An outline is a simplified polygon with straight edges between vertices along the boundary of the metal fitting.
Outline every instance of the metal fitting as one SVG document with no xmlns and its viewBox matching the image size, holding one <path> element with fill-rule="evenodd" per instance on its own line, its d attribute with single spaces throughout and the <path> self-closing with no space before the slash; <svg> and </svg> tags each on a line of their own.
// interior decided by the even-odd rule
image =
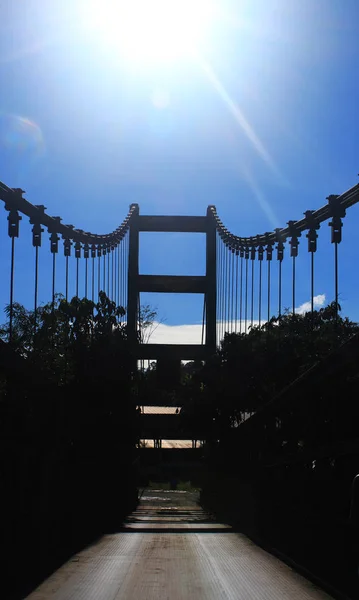
<svg viewBox="0 0 359 600">
<path fill-rule="evenodd" d="M 64 241 L 64 256 L 67 257 L 71 256 L 71 250 L 72 242 L 69 238 L 65 238 Z"/>
<path fill-rule="evenodd" d="M 13 209 L 9 209 L 9 214 L 7 218 L 8 222 L 8 234 L 10 238 L 18 238 L 19 236 L 19 224 L 22 219 L 17 210 Z M 7 209 L 6 206 L 5 204 L 5 209 Z"/>
<path fill-rule="evenodd" d="M 328 225 L 331 227 L 331 243 L 340 243 L 342 240 L 342 228 L 343 226 L 342 219 L 346 214 L 345 208 L 341 206 L 340 199 L 339 201 L 340 196 L 336 195 L 331 195 L 327 198 L 329 205 L 329 211 L 332 218 Z"/>
<path fill-rule="evenodd" d="M 76 241 L 75 244 L 75 258 L 81 258 L 81 249 L 82 247 L 80 242 L 78 241 Z"/>
<path fill-rule="evenodd" d="M 298 229 L 296 223 L 297 225 L 297 221 L 290 220 L 288 223 L 289 234 L 291 239 L 290 239 L 289 243 L 291 247 L 290 256 L 293 257 L 297 257 L 298 255 L 298 250 L 299 242 L 298 238 L 301 237 L 301 233 Z"/>
<path fill-rule="evenodd" d="M 317 249 L 317 242 L 318 234 L 315 232 L 320 229 L 320 225 L 313 216 L 315 212 L 312 210 L 308 210 L 304 213 L 308 226 L 308 232 L 306 236 L 308 240 L 308 252 L 314 253 Z"/>
</svg>

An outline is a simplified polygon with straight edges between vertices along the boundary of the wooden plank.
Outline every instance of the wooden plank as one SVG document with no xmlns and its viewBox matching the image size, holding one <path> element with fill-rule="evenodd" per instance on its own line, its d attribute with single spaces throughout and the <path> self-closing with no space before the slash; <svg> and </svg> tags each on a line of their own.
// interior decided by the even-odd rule
<svg viewBox="0 0 359 600">
<path fill-rule="evenodd" d="M 139 231 L 166 232 L 181 232 L 202 233 L 206 233 L 208 226 L 208 217 L 204 216 L 154 216 L 142 215 L 138 217 L 138 223 Z"/>
<path fill-rule="evenodd" d="M 137 287 L 139 292 L 155 292 L 178 293 L 205 293 L 206 291 L 207 281 L 205 276 L 181 276 L 159 275 L 139 275 L 137 279 Z"/>
<path fill-rule="evenodd" d="M 72 557 L 45 581 L 29 596 L 28 600 L 162 600 L 217 600 L 222 599 L 289 600 L 330 600 L 330 596 L 307 580 L 277 558 L 256 545 L 243 534 L 234 532 L 228 525 L 217 522 L 198 506 L 198 496 L 192 492 L 164 491 L 146 489 L 142 495 L 141 502 L 120 530 L 103 536 Z M 198 450 L 161 450 L 181 462 L 193 459 L 198 461 Z M 144 449 L 141 456 L 149 455 L 149 451 Z"/>
<path fill-rule="evenodd" d="M 177 414 L 141 414 L 139 421 L 140 439 L 153 439 L 184 440 L 192 439 L 194 438 L 199 439 L 206 434 L 204 434 L 204 426 L 200 423 L 197 422 L 196 425 L 187 426 L 184 420 Z"/>
</svg>

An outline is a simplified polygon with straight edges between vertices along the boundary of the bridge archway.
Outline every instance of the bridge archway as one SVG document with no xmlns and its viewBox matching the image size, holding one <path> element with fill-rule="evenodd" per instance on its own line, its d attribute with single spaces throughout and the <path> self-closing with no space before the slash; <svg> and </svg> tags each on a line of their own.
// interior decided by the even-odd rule
<svg viewBox="0 0 359 600">
<path fill-rule="evenodd" d="M 141 215 L 139 205 L 131 205 L 132 216 L 129 228 L 128 300 L 128 333 L 131 343 L 133 356 L 137 359 L 151 359 L 159 361 L 204 360 L 216 350 L 216 226 L 210 206 L 205 216 L 155 216 Z M 205 309 L 205 343 L 200 345 L 188 344 L 140 344 L 138 333 L 139 311 L 139 297 L 141 292 L 188 293 L 198 293 L 204 295 Z M 139 232 L 205 233 L 206 237 L 206 270 L 204 276 L 141 275 L 139 271 Z"/>
</svg>

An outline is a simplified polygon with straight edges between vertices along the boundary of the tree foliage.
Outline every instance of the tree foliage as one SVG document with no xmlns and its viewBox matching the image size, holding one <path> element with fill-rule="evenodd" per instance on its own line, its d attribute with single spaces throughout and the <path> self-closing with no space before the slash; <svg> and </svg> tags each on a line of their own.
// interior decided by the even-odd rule
<svg viewBox="0 0 359 600">
<path fill-rule="evenodd" d="M 163 320 L 158 321 L 158 312 L 156 308 L 148 304 L 144 304 L 139 307 L 138 319 L 139 337 L 141 343 L 148 343 L 151 337 L 159 325 Z"/>
<path fill-rule="evenodd" d="M 312 313 L 300 314 L 285 314 L 278 318 L 273 318 L 261 327 L 257 326 L 252 327 L 248 334 L 234 333 L 226 333 L 215 355 L 202 366 L 190 363 L 184 367 L 181 394 L 184 404 L 188 406 L 196 406 L 204 418 L 215 419 L 221 431 L 237 426 L 240 422 L 276 396 L 281 390 L 359 331 L 358 325 L 337 313 L 341 308 L 334 303 Z"/>
<path fill-rule="evenodd" d="M 126 311 L 110 300 L 103 291 L 99 293 L 99 301 L 95 303 L 85 298 L 81 299 L 75 297 L 67 302 L 61 294 L 56 296 L 54 304 L 48 303 L 38 308 L 36 313 L 17 303 L 13 305 L 12 339 L 11 344 L 12 348 L 32 365 L 43 372 L 50 379 L 60 385 L 67 383 L 85 376 L 86 372 L 93 375 L 94 362 L 105 369 L 104 376 L 109 369 L 105 367 L 121 356 L 121 360 L 116 369 L 121 365 L 126 354 L 127 334 L 126 326 L 120 322 Z M 7 340 L 9 336 L 9 326 L 10 306 L 5 308 L 8 319 L 7 323 L 0 328 L 0 339 Z M 126 360 L 122 367 L 128 367 Z"/>
</svg>

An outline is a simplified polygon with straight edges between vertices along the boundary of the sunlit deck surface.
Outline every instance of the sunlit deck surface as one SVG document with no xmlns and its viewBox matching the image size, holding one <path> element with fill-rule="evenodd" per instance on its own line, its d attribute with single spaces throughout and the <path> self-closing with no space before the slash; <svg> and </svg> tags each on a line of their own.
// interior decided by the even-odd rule
<svg viewBox="0 0 359 600">
<path fill-rule="evenodd" d="M 257 546 L 244 535 L 233 532 L 229 526 L 215 522 L 197 504 L 197 497 L 195 493 L 176 491 L 144 490 L 139 507 L 128 519 L 121 530 L 104 536 L 96 543 L 74 556 L 27 598 L 31 600 L 217 600 L 329 600 L 330 596 L 299 575 L 281 561 Z"/>
<path fill-rule="evenodd" d="M 145 406 L 140 408 L 144 415 L 145 414 L 176 414 L 176 411 L 177 407 L 165 406 Z M 180 410 L 180 408 L 177 409 Z"/>
<path fill-rule="evenodd" d="M 176 448 L 181 449 L 192 448 L 192 440 L 162 440 L 162 449 L 171 449 Z M 154 440 L 148 439 L 145 440 L 141 440 L 141 445 L 145 448 L 154 448 Z M 199 442 L 197 442 L 197 448 L 201 447 L 200 446 Z"/>
</svg>

